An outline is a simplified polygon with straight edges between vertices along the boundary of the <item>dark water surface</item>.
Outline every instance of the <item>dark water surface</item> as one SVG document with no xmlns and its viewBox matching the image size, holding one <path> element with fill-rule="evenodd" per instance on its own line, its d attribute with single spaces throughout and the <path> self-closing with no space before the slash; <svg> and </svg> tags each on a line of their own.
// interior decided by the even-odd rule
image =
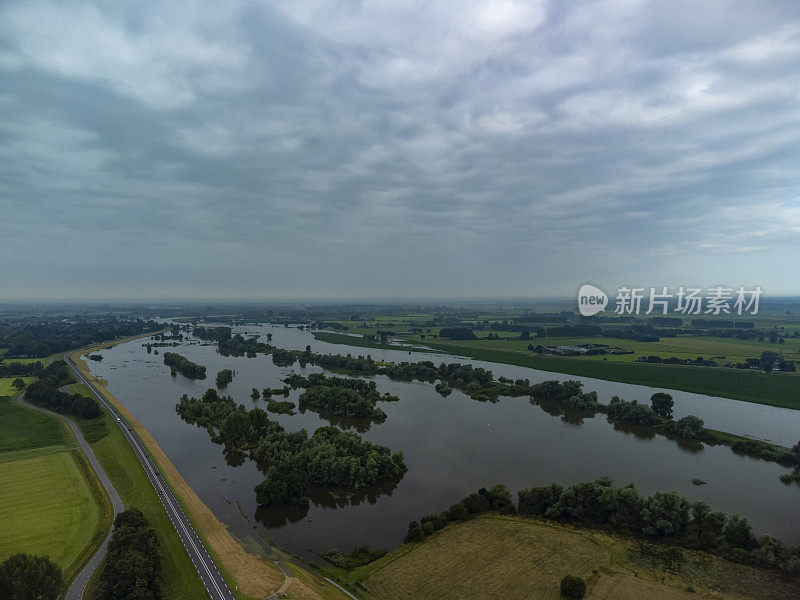
<svg viewBox="0 0 800 600">
<path fill-rule="evenodd" d="M 102 351 L 102 363 L 89 362 L 93 373 L 108 380 L 108 388 L 150 432 L 198 495 L 236 536 L 248 541 L 263 536 L 291 551 L 314 559 L 321 550 L 334 547 L 347 550 L 357 545 L 392 548 L 401 543 L 409 521 L 443 510 L 478 488 L 504 482 L 515 496 L 517 489 L 556 482 L 566 485 L 609 474 L 618 485 L 633 482 L 644 496 L 657 491 L 675 491 L 693 501 L 705 501 L 714 508 L 747 516 L 758 534 L 771 534 L 791 544 L 800 543 L 800 486 L 782 484 L 777 477 L 788 470 L 773 463 L 734 454 L 729 448 L 684 446 L 664 438 L 617 430 L 601 415 L 571 424 L 522 398 L 503 398 L 496 404 L 476 402 L 458 391 L 443 399 L 430 383 L 398 382 L 375 376 L 379 391 L 400 396 L 400 402 L 379 403 L 389 418 L 361 434 L 364 438 L 403 452 L 409 471 L 395 488 L 367 490 L 357 498 L 334 498 L 324 493 L 314 494 L 309 511 L 257 510 L 253 487 L 264 478 L 249 459 L 236 468 L 226 464 L 221 446 L 213 444 L 205 430 L 184 423 L 173 410 L 183 393 L 198 396 L 213 385 L 217 371 L 231 367 L 237 375 L 224 392 L 248 407 L 265 404 L 250 399 L 251 388 L 283 387 L 282 379 L 293 370 L 305 374 L 322 370 L 315 367 L 276 367 L 269 357 L 222 357 L 213 345 L 203 345 L 194 340 L 175 348 L 159 348 L 160 355 L 149 355 L 139 339 Z M 613 395 L 646 401 L 655 390 L 647 387 L 569 376 L 439 354 L 432 355 L 336 345 L 315 341 L 309 331 L 265 325 L 234 328 L 238 333 L 272 333 L 274 346 L 302 350 L 308 343 L 315 352 L 370 354 L 377 360 L 466 362 L 493 370 L 495 377 L 527 378 L 534 382 L 550 379 L 582 379 L 587 391 L 596 390 L 604 403 Z M 788 443 L 800 437 L 800 412 L 675 391 L 676 417 L 697 413 L 712 428 Z M 208 378 L 202 382 L 171 375 L 163 362 L 163 351 L 175 351 L 207 367 Z M 287 430 L 313 429 L 329 423 L 312 412 L 274 416 Z M 302 390 L 296 390 L 287 398 L 295 402 Z M 694 487 L 693 477 L 708 483 Z"/>
</svg>

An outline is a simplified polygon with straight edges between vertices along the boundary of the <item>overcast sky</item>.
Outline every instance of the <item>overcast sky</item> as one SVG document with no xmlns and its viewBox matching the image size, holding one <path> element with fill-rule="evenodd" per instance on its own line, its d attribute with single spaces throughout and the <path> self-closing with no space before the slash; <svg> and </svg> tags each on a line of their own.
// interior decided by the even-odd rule
<svg viewBox="0 0 800 600">
<path fill-rule="evenodd" d="M 57 299 L 505 297 L 572 295 L 581 284 L 665 286 L 760 285 L 767 294 L 800 293 L 800 7 L 798 0 L 551 2 L 263 2 L 48 4 L 28 0 L 1 3 L 0 20 L 0 299 Z"/>
</svg>

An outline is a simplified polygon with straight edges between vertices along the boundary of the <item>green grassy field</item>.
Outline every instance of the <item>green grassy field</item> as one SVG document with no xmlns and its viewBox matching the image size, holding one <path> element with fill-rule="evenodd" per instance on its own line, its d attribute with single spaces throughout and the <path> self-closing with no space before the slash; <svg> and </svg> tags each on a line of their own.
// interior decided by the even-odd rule
<svg viewBox="0 0 800 600">
<path fill-rule="evenodd" d="M 12 386 L 12 382 L 18 377 L 12 377 L 8 378 L 0 378 L 0 396 L 13 396 L 17 394 L 19 390 L 18 390 Z M 30 383 L 36 378 L 33 377 L 20 377 L 25 382 L 26 386 Z"/>
<path fill-rule="evenodd" d="M 74 437 L 66 425 L 60 420 L 16 404 L 11 397 L 1 397 L 0 402 L 0 561 L 16 551 L 49 555 L 64 571 L 65 581 L 70 581 L 100 545 L 111 525 L 111 504 L 94 472 L 83 454 L 77 449 Z"/>
<path fill-rule="evenodd" d="M 75 563 L 83 557 L 103 520 L 103 507 L 99 506 L 91 488 L 70 452 L 62 451 L 36 457 L 0 462 L 0 561 L 17 552 L 24 552 L 47 555 L 67 573 L 74 570 Z"/>
<path fill-rule="evenodd" d="M 4 452 L 59 444 L 64 445 L 68 440 L 64 428 L 58 420 L 38 412 L 19 406 L 10 396 L 0 397 L 0 453 Z"/>
<path fill-rule="evenodd" d="M 61 358 L 61 354 L 55 354 L 45 357 L 23 358 L 11 357 L 13 358 L 4 358 L 4 355 L 7 349 L 0 349 L 0 362 L 4 362 L 9 363 L 13 362 L 26 363 L 24 364 L 41 361 L 45 366 L 54 360 Z"/>
</svg>

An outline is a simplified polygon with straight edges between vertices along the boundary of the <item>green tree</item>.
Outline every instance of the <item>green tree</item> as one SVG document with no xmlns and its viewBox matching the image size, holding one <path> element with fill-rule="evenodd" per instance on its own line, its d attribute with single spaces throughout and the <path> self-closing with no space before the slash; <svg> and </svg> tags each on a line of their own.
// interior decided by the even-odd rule
<svg viewBox="0 0 800 600">
<path fill-rule="evenodd" d="M 448 519 L 452 521 L 461 521 L 469 519 L 469 513 L 463 502 L 460 502 L 451 506 L 448 512 Z"/>
<path fill-rule="evenodd" d="M 217 374 L 216 378 L 216 382 L 217 386 L 222 387 L 232 382 L 234 375 L 233 371 L 229 369 L 223 369 Z"/>
<path fill-rule="evenodd" d="M 675 434 L 688 439 L 696 439 L 702 432 L 704 425 L 704 421 L 698 417 L 693 415 L 689 415 L 680 419 L 675 423 L 674 430 Z"/>
<path fill-rule="evenodd" d="M 642 530 L 645 534 L 662 537 L 681 535 L 687 528 L 689 521 L 689 502 L 672 491 L 668 493 L 657 492 L 651 497 L 645 500 L 642 508 L 641 515 L 643 525 Z"/>
<path fill-rule="evenodd" d="M 549 486 L 526 489 L 523 489 L 518 492 L 518 509 L 520 514 L 535 516 L 543 516 L 549 508 L 558 501 L 564 489 L 561 485 L 554 483 Z"/>
<path fill-rule="evenodd" d="M 24 388 L 26 384 L 25 383 L 22 379 L 18 378 L 17 378 L 12 381 L 12 385 L 15 389 L 20 390 Z"/>
<path fill-rule="evenodd" d="M 702 502 L 692 503 L 692 519 L 687 529 L 687 536 L 688 546 L 709 551 L 716 550 L 720 545 L 727 520 L 727 515 L 719 511 L 714 511 L 706 504 Z"/>
<path fill-rule="evenodd" d="M 776 363 L 777 356 L 778 356 L 775 352 L 769 351 L 764 351 L 761 355 L 760 360 L 760 364 L 762 369 L 767 373 L 771 373 Z"/>
<path fill-rule="evenodd" d="M 96 595 L 97 600 L 160 600 L 162 591 L 161 586 L 161 564 L 159 543 L 156 534 L 143 514 L 138 509 L 129 509 L 117 515 L 114 521 L 114 527 L 108 549 L 105 567 L 101 575 Z"/>
<path fill-rule="evenodd" d="M 4 600 L 54 600 L 58 595 L 63 584 L 63 576 L 60 568 L 45 556 L 36 556 L 23 553 L 19 553 L 11 556 L 0 564 L 0 597 Z"/>
<path fill-rule="evenodd" d="M 414 527 L 409 529 L 408 533 L 404 540 L 405 543 L 417 542 L 421 541 L 425 539 L 425 533 L 422 528 L 418 524 Z"/>
<path fill-rule="evenodd" d="M 751 550 L 758 547 L 758 543 L 752 531 L 752 528 L 747 519 L 737 514 L 730 517 L 724 531 L 724 540 L 729 547 L 747 550 Z"/>
<path fill-rule="evenodd" d="M 674 405 L 674 400 L 670 394 L 660 392 L 652 395 L 651 398 L 651 406 L 653 411 L 660 417 L 666 419 L 672 419 L 672 412 Z"/>
</svg>

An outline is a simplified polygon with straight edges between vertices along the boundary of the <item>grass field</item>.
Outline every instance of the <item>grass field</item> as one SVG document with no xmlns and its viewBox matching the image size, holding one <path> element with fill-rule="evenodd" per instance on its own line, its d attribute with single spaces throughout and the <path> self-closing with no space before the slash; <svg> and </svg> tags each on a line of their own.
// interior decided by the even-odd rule
<svg viewBox="0 0 800 600">
<path fill-rule="evenodd" d="M 58 420 L 43 414 L 18 405 L 10 396 L 0 397 L 0 453 L 10 451 L 62 444 L 68 441 L 64 428 Z"/>
<path fill-rule="evenodd" d="M 576 361 L 625 362 L 635 362 L 638 357 L 656 355 L 665 358 L 696 359 L 699 355 L 709 360 L 713 357 L 725 357 L 714 359 L 718 364 L 723 365 L 727 362 L 745 362 L 747 358 L 757 358 L 765 351 L 780 352 L 787 359 L 800 361 L 800 339 L 789 339 L 783 344 L 726 338 L 683 336 L 669 338 L 665 337 L 656 342 L 642 342 L 604 337 L 552 337 L 523 340 L 514 339 L 519 334 L 509 334 L 505 332 L 497 332 L 500 337 L 513 336 L 509 338 L 496 340 L 486 339 L 487 332 L 479 332 L 479 340 L 458 340 L 459 345 L 525 353 L 529 353 L 528 345 L 556 346 L 586 344 L 604 344 L 634 353 L 632 354 L 578 356 L 569 358 Z M 416 341 L 425 342 L 420 336 L 403 336 Z M 435 340 L 448 343 L 447 340 Z"/>
<path fill-rule="evenodd" d="M 370 565 L 361 568 L 361 584 L 371 598 L 382 600 L 433 598 L 440 600 L 496 600 L 559 599 L 559 581 L 566 574 L 582 576 L 591 590 L 587 598 L 594 600 L 686 600 L 696 598 L 772 600 L 794 598 L 800 591 L 800 582 L 783 580 L 774 573 L 731 563 L 709 555 L 671 548 L 667 551 L 680 553 L 680 567 L 641 559 L 633 542 L 603 533 L 515 517 L 488 515 L 463 523 L 450 526 L 422 543 L 405 546 Z"/>
<path fill-rule="evenodd" d="M 18 390 L 12 386 L 12 382 L 18 377 L 13 377 L 9 378 L 0 378 L 0 397 L 5 396 L 13 396 L 17 394 Z M 30 383 L 36 378 L 33 377 L 20 377 L 26 384 L 26 387 Z"/>
<path fill-rule="evenodd" d="M 80 558 L 92 540 L 103 518 L 102 507 L 98 505 L 91 488 L 69 450 L 30 458 L 0 462 L 0 561 L 17 552 L 24 552 L 47 555 L 67 573 Z"/>
<path fill-rule="evenodd" d="M 0 397 L 0 560 L 16 552 L 47 554 L 63 568 L 65 581 L 70 581 L 100 545 L 111 525 L 112 513 L 110 501 L 83 453 L 76 449 L 76 440 L 64 422 L 20 405 L 9 397 Z"/>
<path fill-rule="evenodd" d="M 9 363 L 13 362 L 26 363 L 32 363 L 37 361 L 41 361 L 45 366 L 54 360 L 61 358 L 61 354 L 55 354 L 45 357 L 21 358 L 11 357 L 13 358 L 4 358 L 5 349 L 0 350 L 0 351 L 0 362 L 4 362 Z"/>
</svg>

